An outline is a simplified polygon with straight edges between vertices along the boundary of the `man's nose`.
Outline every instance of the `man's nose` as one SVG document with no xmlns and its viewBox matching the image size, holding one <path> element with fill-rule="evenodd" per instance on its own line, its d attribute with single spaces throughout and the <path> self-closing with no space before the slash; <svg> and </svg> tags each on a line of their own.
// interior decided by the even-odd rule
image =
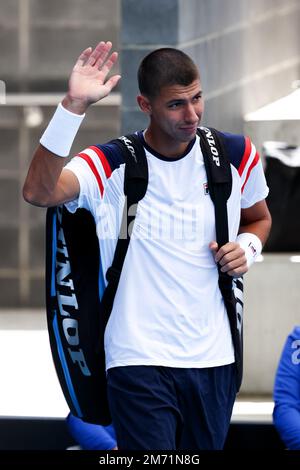
<svg viewBox="0 0 300 470">
<path fill-rule="evenodd" d="M 188 104 L 186 110 L 185 118 L 187 122 L 195 123 L 199 120 L 199 116 L 197 114 L 194 106 L 192 105 L 194 104 Z"/>
</svg>

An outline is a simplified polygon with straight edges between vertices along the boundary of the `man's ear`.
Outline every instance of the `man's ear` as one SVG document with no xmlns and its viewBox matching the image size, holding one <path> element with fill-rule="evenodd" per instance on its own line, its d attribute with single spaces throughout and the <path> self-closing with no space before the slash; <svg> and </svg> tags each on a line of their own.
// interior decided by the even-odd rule
<svg viewBox="0 0 300 470">
<path fill-rule="evenodd" d="M 137 102 L 142 112 L 146 113 L 146 114 L 150 115 L 152 111 L 151 105 L 149 99 L 142 95 L 138 95 L 137 98 Z"/>
</svg>

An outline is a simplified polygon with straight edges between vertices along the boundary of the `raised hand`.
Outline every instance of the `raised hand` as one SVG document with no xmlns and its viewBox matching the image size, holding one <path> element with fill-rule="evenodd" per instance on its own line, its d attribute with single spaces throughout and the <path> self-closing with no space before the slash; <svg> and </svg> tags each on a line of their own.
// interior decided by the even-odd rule
<svg viewBox="0 0 300 470">
<path fill-rule="evenodd" d="M 68 93 L 63 102 L 64 107 L 76 113 L 80 114 L 84 113 L 89 105 L 98 101 L 108 95 L 117 84 L 121 75 L 115 75 L 107 79 L 108 74 L 117 60 L 118 56 L 117 51 L 110 54 L 112 43 L 102 41 L 93 49 L 90 47 L 83 51 L 79 57 L 72 71 L 69 81 L 69 88 Z"/>
</svg>

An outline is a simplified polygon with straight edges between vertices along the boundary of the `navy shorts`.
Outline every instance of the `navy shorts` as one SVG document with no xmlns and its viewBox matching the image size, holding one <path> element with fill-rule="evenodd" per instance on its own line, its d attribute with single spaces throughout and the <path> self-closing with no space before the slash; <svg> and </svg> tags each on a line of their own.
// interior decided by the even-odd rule
<svg viewBox="0 0 300 470">
<path fill-rule="evenodd" d="M 195 368 L 191 369 L 154 366 L 129 366 L 110 368 L 107 375 L 109 404 L 116 433 L 118 448 L 124 450 L 213 450 L 222 449 L 227 435 L 233 406 L 236 395 L 236 381 L 234 364 L 224 366 L 207 368 Z"/>
</svg>

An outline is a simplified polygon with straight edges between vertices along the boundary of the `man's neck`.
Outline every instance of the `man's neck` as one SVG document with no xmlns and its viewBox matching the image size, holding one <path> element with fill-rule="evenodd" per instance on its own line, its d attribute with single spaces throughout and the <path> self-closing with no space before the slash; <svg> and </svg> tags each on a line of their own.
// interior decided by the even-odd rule
<svg viewBox="0 0 300 470">
<path fill-rule="evenodd" d="M 152 132 L 150 128 L 147 128 L 144 133 L 144 137 L 146 144 L 158 153 L 166 157 L 174 158 L 184 154 L 190 142 L 181 142 L 170 139 L 165 139 L 161 136 L 157 136 Z"/>
</svg>

